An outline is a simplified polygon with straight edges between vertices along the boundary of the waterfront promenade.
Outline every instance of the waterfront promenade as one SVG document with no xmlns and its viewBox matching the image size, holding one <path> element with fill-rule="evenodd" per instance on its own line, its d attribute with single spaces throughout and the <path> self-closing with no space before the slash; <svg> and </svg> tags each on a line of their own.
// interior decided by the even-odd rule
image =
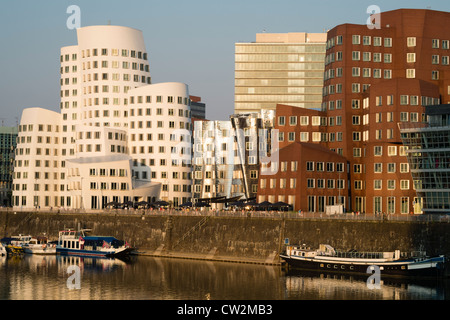
<svg viewBox="0 0 450 320">
<path fill-rule="evenodd" d="M 0 212 L 26 212 L 30 213 L 35 212 L 43 213 L 76 214 L 94 214 L 117 215 L 132 215 L 155 216 L 193 216 L 198 217 L 202 216 L 229 217 L 235 217 L 240 218 L 244 217 L 251 218 L 294 219 L 312 219 L 335 220 L 386 221 L 434 222 L 439 222 L 450 223 L 450 215 L 426 214 L 388 214 L 384 213 L 376 214 L 363 214 L 356 212 L 349 212 L 341 214 L 330 214 L 314 212 L 274 211 L 218 210 L 204 208 L 200 209 L 105 209 L 99 210 L 54 208 L 50 210 L 44 209 L 0 208 Z"/>
</svg>

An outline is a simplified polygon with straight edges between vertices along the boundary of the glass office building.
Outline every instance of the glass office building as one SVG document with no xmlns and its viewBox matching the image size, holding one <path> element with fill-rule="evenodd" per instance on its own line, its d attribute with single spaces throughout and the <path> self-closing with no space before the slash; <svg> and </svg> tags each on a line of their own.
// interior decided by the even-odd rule
<svg viewBox="0 0 450 320">
<path fill-rule="evenodd" d="M 235 113 L 257 112 L 262 109 L 269 110 L 275 110 L 278 103 L 299 107 L 315 109 L 320 109 L 322 101 L 322 93 L 325 63 L 326 43 L 326 34 L 293 33 L 275 34 L 264 33 L 256 35 L 256 42 L 248 43 L 236 43 L 235 48 Z"/>
<path fill-rule="evenodd" d="M 11 206 L 12 191 L 13 173 L 14 156 L 16 144 L 17 134 L 18 132 L 17 127 L 0 127 L 0 206 Z"/>
<path fill-rule="evenodd" d="M 407 148 L 407 156 L 416 191 L 422 202 L 422 209 L 424 213 L 431 213 L 450 214 L 450 104 L 445 105 L 431 106 L 426 108 L 426 112 L 428 123 L 404 124 L 399 125 L 403 143 Z"/>
</svg>

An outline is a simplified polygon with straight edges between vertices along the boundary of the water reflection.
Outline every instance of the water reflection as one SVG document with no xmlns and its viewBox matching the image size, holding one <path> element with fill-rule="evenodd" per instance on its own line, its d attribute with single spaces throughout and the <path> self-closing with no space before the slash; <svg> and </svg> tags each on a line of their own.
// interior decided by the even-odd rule
<svg viewBox="0 0 450 320">
<path fill-rule="evenodd" d="M 446 299 L 446 284 L 448 284 L 448 280 L 428 279 L 416 279 L 386 278 L 381 280 L 380 288 L 370 289 L 367 285 L 367 280 L 369 276 L 356 276 L 320 273 L 316 272 L 309 272 L 294 270 L 290 270 L 285 274 L 286 284 L 286 299 L 299 299 L 342 300 L 441 300 Z"/>
<path fill-rule="evenodd" d="M 128 260 L 51 256 L 25 255 L 21 257 L 0 258 L 0 300 L 184 300 L 311 300 L 351 300 L 360 299 L 379 300 L 396 299 L 400 300 L 415 299 L 446 299 L 446 286 L 435 281 L 424 283 L 384 281 L 380 289 L 368 289 L 366 283 L 367 278 L 360 278 L 293 271 L 286 272 L 279 267 L 269 266 L 144 257 L 133 257 Z M 70 276 L 67 272 L 68 266 L 79 266 L 81 289 L 69 289 L 66 282 Z"/>
</svg>

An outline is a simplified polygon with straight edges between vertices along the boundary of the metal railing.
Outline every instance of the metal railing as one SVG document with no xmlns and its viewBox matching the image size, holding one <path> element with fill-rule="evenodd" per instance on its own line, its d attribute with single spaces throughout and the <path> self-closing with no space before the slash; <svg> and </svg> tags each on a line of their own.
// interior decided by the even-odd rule
<svg viewBox="0 0 450 320">
<path fill-rule="evenodd" d="M 279 219 L 312 219 L 335 220 L 381 221 L 439 222 L 446 223 L 450 223 L 450 215 L 430 214 L 365 214 L 349 213 L 329 215 L 325 213 L 309 212 L 262 211 L 228 210 L 217 210 L 204 208 L 200 209 L 179 210 L 173 209 L 108 209 L 98 210 L 66 209 L 62 208 L 49 210 L 47 209 L 31 209 L 9 208 L 0 208 L 0 212 L 8 212 L 13 213 L 24 212 L 29 213 L 36 212 L 54 214 L 94 214 L 117 215 L 159 216 L 196 216 L 237 217 Z"/>
</svg>

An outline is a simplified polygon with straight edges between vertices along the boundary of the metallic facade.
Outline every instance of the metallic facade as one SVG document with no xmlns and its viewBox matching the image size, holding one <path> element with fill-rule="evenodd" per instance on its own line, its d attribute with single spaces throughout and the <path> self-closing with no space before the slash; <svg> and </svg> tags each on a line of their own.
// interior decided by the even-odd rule
<svg viewBox="0 0 450 320">
<path fill-rule="evenodd" d="M 261 159 L 261 155 L 265 153 L 271 140 L 267 138 L 268 132 L 273 126 L 273 113 L 268 113 L 262 117 L 257 113 L 252 114 L 232 115 L 229 121 L 195 121 L 194 126 L 193 182 L 194 186 L 193 199 L 210 199 L 220 197 L 230 198 L 239 197 L 243 199 L 251 199 L 257 197 L 258 178 Z"/>
</svg>

